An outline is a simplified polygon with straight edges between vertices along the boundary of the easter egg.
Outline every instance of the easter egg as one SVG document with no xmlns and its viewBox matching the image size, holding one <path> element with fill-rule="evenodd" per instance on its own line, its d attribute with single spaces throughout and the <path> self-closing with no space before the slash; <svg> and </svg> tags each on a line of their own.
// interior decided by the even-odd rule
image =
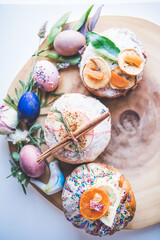
<svg viewBox="0 0 160 240">
<path fill-rule="evenodd" d="M 42 61 L 37 61 L 34 71 L 33 76 L 34 81 L 37 83 L 38 87 L 46 92 L 49 92 L 55 90 L 59 83 L 59 77 L 60 79 L 59 73 L 57 69 L 54 64 L 49 61 L 45 60 L 40 60 Z"/>
<path fill-rule="evenodd" d="M 71 56 L 77 54 L 82 47 L 86 44 L 86 40 L 84 36 L 81 33 L 74 30 L 65 30 L 67 31 L 63 31 L 57 35 L 54 41 L 54 47 L 56 51 L 60 54 L 64 56 Z"/>
<path fill-rule="evenodd" d="M 21 97 L 18 103 L 17 109 L 19 118 L 24 122 L 26 123 L 35 121 L 38 117 L 40 112 L 40 104 L 38 98 L 35 94 L 35 93 L 30 91 L 25 93 L 21 96 Z"/>
<path fill-rule="evenodd" d="M 27 176 L 32 177 L 34 178 L 39 177 L 44 173 L 46 165 L 44 161 L 43 162 L 39 164 L 37 161 L 38 156 L 42 155 L 41 154 L 41 151 L 36 147 L 32 145 L 24 145 L 20 151 L 20 155 L 19 160 L 20 166 L 22 170 Z"/>
</svg>

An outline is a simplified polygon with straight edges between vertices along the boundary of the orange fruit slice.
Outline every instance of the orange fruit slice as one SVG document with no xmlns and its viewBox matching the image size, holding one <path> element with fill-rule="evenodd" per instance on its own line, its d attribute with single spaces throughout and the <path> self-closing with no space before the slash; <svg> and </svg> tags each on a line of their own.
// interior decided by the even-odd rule
<svg viewBox="0 0 160 240">
<path fill-rule="evenodd" d="M 124 78 L 113 72 L 111 72 L 111 80 L 110 80 L 113 85 L 117 87 L 122 88 L 126 87 L 128 85 L 129 81 L 128 81 Z"/>
<path fill-rule="evenodd" d="M 109 83 L 111 76 L 111 72 L 109 67 L 107 63 L 103 58 L 99 57 L 93 57 L 95 58 L 90 58 L 88 62 L 84 65 L 83 72 L 82 74 L 84 83 L 91 89 L 99 89 L 104 87 Z"/>
<path fill-rule="evenodd" d="M 85 74 L 89 77 L 96 80 L 102 80 L 104 76 L 104 72 L 103 72 L 101 67 L 98 67 L 94 61 L 94 59 L 90 59 L 90 61 L 87 65 L 86 63 L 85 72 Z"/>
<path fill-rule="evenodd" d="M 83 193 L 80 199 L 80 211 L 82 215 L 86 218 L 91 220 L 95 220 L 100 218 L 105 215 L 109 208 L 110 201 L 109 198 L 108 194 L 103 190 L 99 188 L 93 188 L 89 189 L 84 192 Z M 93 209 L 92 208 L 92 203 L 98 203 L 94 205 L 97 205 L 96 208 L 97 209 L 99 203 L 100 208 L 100 211 Z M 98 201 L 96 201 L 97 197 L 97 193 L 98 195 Z"/>
<path fill-rule="evenodd" d="M 143 62 L 141 58 L 140 57 L 136 57 L 131 55 L 125 55 L 124 57 L 124 61 L 129 64 L 133 66 L 140 67 L 140 66 Z"/>
<path fill-rule="evenodd" d="M 112 89 L 122 89 L 122 90 L 126 89 L 126 90 L 131 88 L 135 85 L 136 81 L 136 77 L 134 76 L 129 75 L 124 72 L 117 66 L 115 67 L 111 70 L 111 76 L 110 85 Z"/>
<path fill-rule="evenodd" d="M 127 74 L 133 76 L 139 75 L 143 70 L 144 66 L 143 59 L 142 61 L 141 57 L 138 52 L 134 49 L 125 49 L 121 51 L 118 56 L 118 64 L 121 70 Z"/>
</svg>

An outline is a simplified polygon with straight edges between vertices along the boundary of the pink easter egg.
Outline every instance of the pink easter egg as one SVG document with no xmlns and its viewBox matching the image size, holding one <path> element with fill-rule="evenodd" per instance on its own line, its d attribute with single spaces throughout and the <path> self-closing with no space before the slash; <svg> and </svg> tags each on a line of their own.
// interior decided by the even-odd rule
<svg viewBox="0 0 160 240">
<path fill-rule="evenodd" d="M 54 90 L 55 90 L 59 83 L 59 77 L 60 79 L 59 73 L 57 69 L 54 64 L 49 61 L 45 60 L 40 60 L 42 61 L 37 61 L 34 71 L 33 76 L 34 81 L 37 83 L 38 87 L 46 92 L 50 92 Z"/>
<path fill-rule="evenodd" d="M 25 145 L 20 151 L 20 158 L 19 160 L 20 166 L 23 172 L 28 176 L 35 178 L 40 176 L 44 173 L 46 166 L 46 164 L 43 160 L 43 162 L 39 164 L 37 161 L 38 156 L 42 155 L 41 154 L 41 151 L 36 147 L 32 145 Z"/>
</svg>

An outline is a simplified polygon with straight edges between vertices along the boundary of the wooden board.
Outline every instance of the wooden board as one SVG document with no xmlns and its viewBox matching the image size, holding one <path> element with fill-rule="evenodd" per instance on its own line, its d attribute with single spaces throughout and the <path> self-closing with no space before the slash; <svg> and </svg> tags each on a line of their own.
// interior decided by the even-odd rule
<svg viewBox="0 0 160 240">
<path fill-rule="evenodd" d="M 100 18 L 95 31 L 100 32 L 110 27 L 127 28 L 133 31 L 142 42 L 146 51 L 148 58 L 144 73 L 144 78 L 142 84 L 133 91 L 129 92 L 126 96 L 115 99 L 99 99 L 111 110 L 112 120 L 112 137 L 109 145 L 103 153 L 99 156 L 97 160 L 114 166 L 122 170 L 128 180 L 129 180 L 134 191 L 137 204 L 137 210 L 134 218 L 127 228 L 132 229 L 138 229 L 152 225 L 160 221 L 160 149 L 159 145 L 160 133 L 160 68 L 159 64 L 160 60 L 160 27 L 148 21 L 131 17 L 104 16 Z M 67 93 L 78 92 L 87 95 L 91 95 L 84 87 L 80 79 L 77 67 L 71 67 L 62 71 L 60 77 L 60 83 L 58 91 Z M 8 93 L 14 96 L 14 88 L 18 86 L 18 79 L 26 81 L 32 69 L 33 63 L 33 57 L 26 64 L 17 76 L 10 87 Z M 43 196 L 55 205 L 62 211 L 61 192 L 48 197 L 39 191 Z M 66 177 L 76 166 L 60 162 L 60 167 Z M 45 117 L 40 117 L 39 120 L 43 125 Z M 43 178 L 45 182 L 48 177 L 48 170 Z M 42 112 L 47 112 L 49 109 L 42 109 Z M 13 146 L 10 145 L 10 150 L 13 151 Z M 46 44 L 42 43 L 41 49 Z M 54 159 L 50 156 L 50 160 Z"/>
</svg>

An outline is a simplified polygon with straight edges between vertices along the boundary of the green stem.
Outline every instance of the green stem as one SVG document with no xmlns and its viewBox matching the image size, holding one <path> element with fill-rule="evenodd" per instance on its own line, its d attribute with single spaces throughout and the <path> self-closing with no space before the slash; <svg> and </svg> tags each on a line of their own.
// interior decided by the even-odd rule
<svg viewBox="0 0 160 240">
<path fill-rule="evenodd" d="M 39 49 L 41 40 L 41 38 L 39 38 L 39 40 L 38 47 L 36 52 L 33 66 L 32 73 L 33 74 L 36 62 Z"/>
<path fill-rule="evenodd" d="M 52 103 L 56 100 L 57 100 L 57 96 L 55 99 L 46 104 L 46 106 L 47 106 Z"/>
<path fill-rule="evenodd" d="M 40 116 L 45 116 L 49 114 L 47 113 L 43 113 L 45 114 L 40 114 Z"/>
<path fill-rule="evenodd" d="M 56 96 L 60 96 L 64 94 L 65 93 L 54 93 L 49 95 Z"/>
<path fill-rule="evenodd" d="M 22 142 L 19 142 L 20 150 L 23 146 Z"/>
<path fill-rule="evenodd" d="M 33 65 L 32 72 L 30 74 L 28 82 L 31 83 L 32 82 L 33 74 L 34 71 L 37 58 L 37 55 L 39 50 L 41 39 L 40 37 L 39 40 L 38 47 L 35 54 L 35 57 Z M 31 91 L 34 83 L 33 83 L 30 88 L 29 91 Z"/>
<path fill-rule="evenodd" d="M 16 170 L 12 171 L 12 172 L 9 176 L 5 177 L 8 178 L 12 176 L 13 176 L 13 174 L 17 172 L 20 168 L 19 166 Z"/>
<path fill-rule="evenodd" d="M 35 145 L 37 145 L 37 143 L 31 135 L 29 135 L 30 139 L 32 140 Z"/>
<path fill-rule="evenodd" d="M 54 49 L 53 46 L 52 48 L 44 49 L 38 52 L 37 55 L 38 57 L 39 55 L 40 54 L 46 51 Z M 37 54 L 33 54 L 32 57 L 33 57 Z"/>
</svg>

